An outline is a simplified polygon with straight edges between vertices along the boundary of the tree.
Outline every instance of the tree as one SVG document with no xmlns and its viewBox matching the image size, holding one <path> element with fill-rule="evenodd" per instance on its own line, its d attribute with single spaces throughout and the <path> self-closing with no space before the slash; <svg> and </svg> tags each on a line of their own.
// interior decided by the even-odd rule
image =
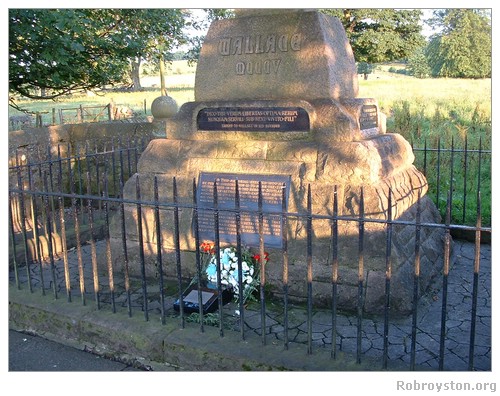
<svg viewBox="0 0 500 396">
<path fill-rule="evenodd" d="M 338 17 L 345 28 L 347 36 L 353 49 L 356 62 L 377 63 L 405 59 L 417 49 L 425 44 L 425 39 L 421 33 L 420 18 L 422 14 L 421 10 L 370 9 L 322 9 L 323 13 Z"/>
<path fill-rule="evenodd" d="M 431 70 L 424 52 L 424 48 L 420 48 L 415 51 L 413 55 L 408 58 L 408 62 L 406 68 L 409 72 L 409 74 L 418 78 L 425 78 L 431 75 Z"/>
<path fill-rule="evenodd" d="M 126 36 L 111 35 L 107 32 L 119 23 L 111 14 L 103 12 L 97 15 L 95 10 L 63 10 L 10 9 L 9 14 L 9 91 L 18 93 L 26 97 L 36 99 L 41 98 L 40 89 L 50 91 L 49 98 L 53 98 L 78 89 L 90 89 L 109 82 L 119 81 L 122 77 L 122 73 L 127 64 L 126 59 L 133 53 L 131 44 Z M 121 51 L 127 54 L 124 58 L 115 55 Z"/>
<path fill-rule="evenodd" d="M 187 10 L 175 9 L 121 9 L 116 11 L 120 13 L 123 21 L 123 26 L 128 30 L 131 37 L 135 37 L 138 48 L 138 54 L 131 61 L 131 77 L 134 91 L 140 89 L 140 78 L 139 73 L 141 61 L 146 60 L 151 64 L 159 65 L 162 95 L 166 95 L 164 76 L 164 62 L 171 58 L 172 49 L 187 42 L 187 38 L 184 33 L 183 29 L 191 23 L 187 20 L 191 14 Z"/>
<path fill-rule="evenodd" d="M 364 75 L 364 79 L 367 80 L 368 78 L 368 74 L 371 74 L 374 68 L 374 66 L 368 63 L 365 62 L 361 62 L 357 64 L 357 70 L 358 74 L 362 74 Z"/>
<path fill-rule="evenodd" d="M 197 30 L 207 30 L 211 22 L 216 20 L 225 19 L 229 18 L 234 17 L 234 12 L 230 9 L 203 9 L 204 14 L 200 21 L 193 18 L 193 27 Z M 202 44 L 204 40 L 204 36 L 194 35 L 189 39 L 190 44 L 190 48 L 188 52 L 186 57 L 189 62 L 196 62 L 199 58 Z"/>
<path fill-rule="evenodd" d="M 135 59 L 137 64 L 142 57 L 166 52 L 182 40 L 181 30 L 184 25 L 186 16 L 181 10 L 169 9 L 156 10 L 136 9 L 9 9 L 9 91 L 32 99 L 55 98 L 73 91 L 91 90 L 106 84 L 116 84 L 123 80 L 125 74 L 130 71 L 131 60 Z"/>
<path fill-rule="evenodd" d="M 433 35 L 425 52 L 434 76 L 462 78 L 480 78 L 491 77 L 491 49 L 492 45 L 491 32 L 491 19 L 484 10 L 470 9 L 448 9 L 444 10 L 437 10 L 433 13 L 433 17 L 427 22 L 435 29 L 439 29 L 439 32 Z"/>
</svg>

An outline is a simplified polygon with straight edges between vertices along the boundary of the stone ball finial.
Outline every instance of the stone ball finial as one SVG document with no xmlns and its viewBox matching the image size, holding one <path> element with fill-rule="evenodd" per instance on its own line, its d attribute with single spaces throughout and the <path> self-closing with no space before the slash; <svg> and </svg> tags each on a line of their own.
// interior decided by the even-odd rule
<svg viewBox="0 0 500 396">
<path fill-rule="evenodd" d="M 168 96 L 161 96 L 154 99 L 151 105 L 151 112 L 155 119 L 162 119 L 169 118 L 175 115 L 178 110 L 178 106 L 176 101 L 172 97 Z"/>
</svg>

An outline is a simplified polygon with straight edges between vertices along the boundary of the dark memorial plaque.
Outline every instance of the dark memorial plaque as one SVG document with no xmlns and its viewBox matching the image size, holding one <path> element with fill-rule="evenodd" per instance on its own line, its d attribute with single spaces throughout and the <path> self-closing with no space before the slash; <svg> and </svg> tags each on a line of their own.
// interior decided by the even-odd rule
<svg viewBox="0 0 500 396">
<path fill-rule="evenodd" d="M 206 314 L 215 312 L 218 308 L 218 299 L 219 293 L 215 284 L 210 287 L 201 287 L 200 289 L 201 293 L 203 313 Z M 187 313 L 198 313 L 199 309 L 198 290 L 196 285 L 193 285 L 183 292 L 183 311 Z M 222 288 L 222 301 L 224 305 L 230 302 L 234 295 L 233 291 L 225 288 Z M 178 298 L 173 305 L 175 311 L 180 312 L 180 302 Z"/>
<path fill-rule="evenodd" d="M 201 240 L 215 240 L 214 217 L 214 210 L 202 210 L 206 208 L 214 208 L 214 182 L 217 186 L 217 198 L 219 213 L 219 235 L 220 241 L 236 244 L 236 240 L 235 183 L 238 179 L 240 202 L 240 233 L 242 243 L 248 246 L 259 247 L 259 223 L 258 208 L 259 182 L 261 183 L 263 216 L 263 236 L 266 246 L 278 248 L 282 246 L 282 220 L 280 212 L 282 211 L 283 188 L 285 188 L 285 209 L 288 209 L 288 198 L 290 186 L 290 176 L 270 175 L 254 175 L 219 173 L 205 173 L 200 173 L 197 192 L 199 236 Z"/>
<path fill-rule="evenodd" d="M 361 110 L 361 114 L 359 120 L 360 126 L 360 130 L 364 130 L 378 127 L 378 120 L 377 105 L 363 105 Z"/>
<path fill-rule="evenodd" d="M 256 108 L 242 107 L 221 107 L 219 108 L 207 108 L 200 110 L 197 116 L 197 124 L 198 130 L 211 131 L 222 131 L 226 130 L 237 131 L 272 132 L 276 131 L 280 132 L 309 131 L 310 127 L 309 116 L 306 110 L 300 107 L 277 107 L 273 108 L 261 107 Z"/>
</svg>

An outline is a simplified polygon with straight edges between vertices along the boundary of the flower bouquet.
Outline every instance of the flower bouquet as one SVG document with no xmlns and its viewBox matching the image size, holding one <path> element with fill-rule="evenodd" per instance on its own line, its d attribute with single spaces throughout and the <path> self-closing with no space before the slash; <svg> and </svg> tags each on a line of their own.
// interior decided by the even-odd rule
<svg viewBox="0 0 500 396">
<path fill-rule="evenodd" d="M 235 301 L 238 302 L 240 297 L 239 266 L 237 252 L 235 247 L 230 246 L 220 250 L 220 273 L 221 285 L 226 288 L 232 289 Z M 253 254 L 246 248 L 242 248 L 241 255 L 241 276 L 243 291 L 243 303 L 250 299 L 255 299 L 254 294 L 260 284 L 259 271 L 259 267 L 260 255 Z M 217 288 L 217 261 L 216 252 L 212 244 L 206 242 L 200 245 L 200 249 L 204 257 L 205 264 L 204 275 L 207 279 L 207 286 Z M 266 252 L 264 259 L 268 261 L 270 256 Z"/>
<path fill-rule="evenodd" d="M 216 249 L 212 243 L 203 242 L 200 246 L 202 269 L 200 282 L 202 295 L 203 311 L 206 313 L 211 313 L 217 309 L 218 282 Z M 240 296 L 239 267 L 238 260 L 237 249 L 232 246 L 220 249 L 220 278 L 222 293 L 222 301 L 224 305 L 233 300 L 238 303 Z M 260 268 L 260 255 L 251 253 L 248 248 L 242 248 L 241 255 L 241 284 L 244 304 L 250 300 L 256 300 L 254 293 L 258 288 L 260 284 L 259 270 Z M 198 278 L 196 275 L 191 281 L 184 294 L 183 300 L 185 311 L 194 313 L 199 311 L 197 287 Z M 179 311 L 179 299 L 174 304 L 174 309 Z M 267 262 L 270 258 L 266 251 L 264 258 Z"/>
</svg>

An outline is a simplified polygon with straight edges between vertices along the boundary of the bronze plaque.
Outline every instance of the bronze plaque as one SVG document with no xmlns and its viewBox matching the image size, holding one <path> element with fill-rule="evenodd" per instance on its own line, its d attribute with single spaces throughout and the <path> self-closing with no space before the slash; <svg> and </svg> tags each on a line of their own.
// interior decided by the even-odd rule
<svg viewBox="0 0 500 396">
<path fill-rule="evenodd" d="M 243 245 L 259 247 L 259 217 L 258 213 L 259 185 L 260 181 L 262 191 L 263 233 L 265 246 L 278 248 L 282 246 L 282 218 L 280 212 L 282 211 L 283 189 L 285 189 L 285 211 L 288 207 L 288 198 L 290 186 L 290 176 L 270 175 L 215 173 L 207 173 L 201 172 L 197 188 L 198 218 L 198 225 L 200 240 L 215 240 L 215 221 L 214 210 L 205 210 L 214 208 L 214 182 L 217 187 L 217 195 L 219 231 L 220 242 L 236 243 L 236 219 L 235 188 L 237 179 L 240 198 L 240 234 Z"/>
<path fill-rule="evenodd" d="M 360 130 L 364 130 L 378 127 L 378 114 L 376 105 L 362 105 L 361 113 L 359 121 L 360 125 Z"/>
<path fill-rule="evenodd" d="M 197 124 L 198 130 L 205 131 L 243 131 L 266 132 L 280 132 L 309 131 L 310 127 L 309 116 L 306 110 L 300 107 L 257 107 L 253 108 L 243 107 L 221 107 L 217 108 L 205 108 L 199 111 L 197 118 Z"/>
</svg>

